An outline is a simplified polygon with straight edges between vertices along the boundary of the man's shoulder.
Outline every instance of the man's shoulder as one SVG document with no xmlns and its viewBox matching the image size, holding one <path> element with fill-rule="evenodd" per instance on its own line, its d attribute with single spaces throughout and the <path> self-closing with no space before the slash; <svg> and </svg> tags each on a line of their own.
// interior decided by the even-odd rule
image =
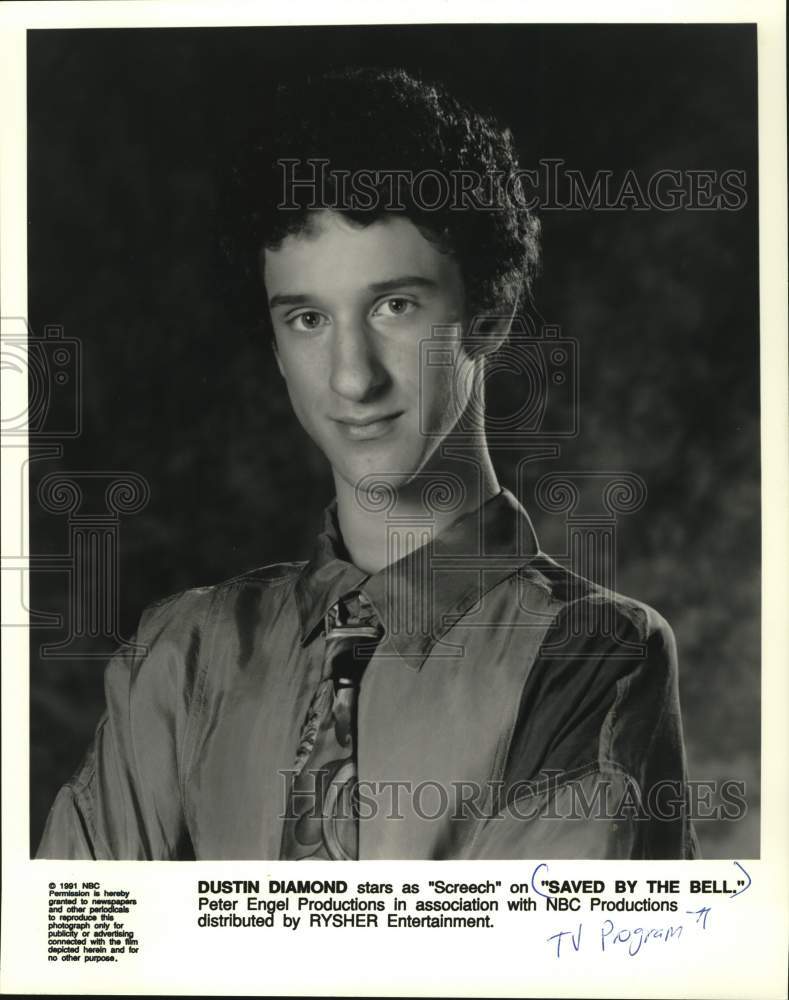
<svg viewBox="0 0 789 1000">
<path fill-rule="evenodd" d="M 189 587 L 149 602 L 143 610 L 142 619 L 147 624 L 175 616 L 180 620 L 195 617 L 202 618 L 236 600 L 242 595 L 281 590 L 294 582 L 306 564 L 303 560 L 268 564 L 254 568 L 212 584 Z"/>
<path fill-rule="evenodd" d="M 601 628 L 606 632 L 612 629 L 619 635 L 628 635 L 633 641 L 644 642 L 655 635 L 672 636 L 671 627 L 661 613 L 647 603 L 604 586 L 574 572 L 541 551 L 519 571 L 520 578 L 528 585 L 534 586 L 548 596 L 552 613 L 559 619 L 572 618 L 577 626 L 583 627 L 588 634 Z"/>
<path fill-rule="evenodd" d="M 282 619 L 279 612 L 292 591 L 284 584 L 295 581 L 304 563 L 276 563 L 258 567 L 210 585 L 189 587 L 152 601 L 143 606 L 132 641 L 122 644 L 108 662 L 105 678 L 109 698 L 112 691 L 124 691 L 130 682 L 139 691 L 149 684 L 174 683 L 181 689 L 191 691 L 212 661 L 210 651 L 217 648 L 229 650 L 250 646 L 255 629 Z M 294 610 L 293 628 L 297 628 L 298 620 Z"/>
</svg>

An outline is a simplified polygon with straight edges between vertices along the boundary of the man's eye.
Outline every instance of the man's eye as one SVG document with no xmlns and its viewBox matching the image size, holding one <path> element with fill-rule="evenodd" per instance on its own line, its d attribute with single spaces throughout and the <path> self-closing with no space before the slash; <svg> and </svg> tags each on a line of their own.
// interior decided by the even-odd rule
<svg viewBox="0 0 789 1000">
<path fill-rule="evenodd" d="M 295 330 L 304 332 L 313 331 L 326 324 L 327 320 L 324 315 L 316 311 L 309 310 L 297 314 L 291 317 L 287 320 L 288 324 Z"/>
<path fill-rule="evenodd" d="M 374 311 L 373 315 L 379 315 L 393 317 L 400 317 L 408 314 L 416 308 L 416 304 L 412 300 L 402 297 L 392 297 L 385 300 L 378 305 Z"/>
</svg>

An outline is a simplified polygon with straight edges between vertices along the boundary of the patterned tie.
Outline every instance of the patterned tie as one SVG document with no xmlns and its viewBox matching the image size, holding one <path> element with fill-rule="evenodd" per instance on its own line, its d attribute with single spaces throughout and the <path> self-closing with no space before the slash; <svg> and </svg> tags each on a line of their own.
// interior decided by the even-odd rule
<svg viewBox="0 0 789 1000">
<path fill-rule="evenodd" d="M 358 858 L 357 764 L 356 755 L 357 701 L 362 674 L 384 631 L 365 594 L 356 590 L 338 601 L 328 611 L 325 619 L 326 647 L 321 678 L 306 715 L 294 765 L 289 807 L 286 812 L 280 856 L 284 860 L 320 859 L 354 860 Z"/>
</svg>

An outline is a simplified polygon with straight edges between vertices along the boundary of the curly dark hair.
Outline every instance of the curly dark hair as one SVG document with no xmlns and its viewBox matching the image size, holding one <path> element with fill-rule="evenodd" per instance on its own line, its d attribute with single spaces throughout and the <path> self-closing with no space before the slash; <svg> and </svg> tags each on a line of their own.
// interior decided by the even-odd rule
<svg viewBox="0 0 789 1000">
<path fill-rule="evenodd" d="M 232 181 L 233 237 L 223 240 L 224 253 L 239 277 L 252 277 L 263 249 L 276 249 L 287 235 L 304 231 L 310 225 L 310 213 L 326 207 L 335 210 L 365 226 L 392 212 L 402 213 L 441 249 L 457 256 L 472 313 L 498 315 L 531 302 L 532 283 L 539 265 L 539 223 L 520 197 L 519 169 L 511 133 L 489 117 L 461 103 L 439 85 L 418 80 L 404 71 L 356 68 L 326 74 L 278 88 L 267 125 L 252 137 L 234 168 Z M 434 183 L 452 180 L 451 196 L 430 203 L 414 189 L 414 177 Z M 364 179 L 364 191 L 353 190 L 354 178 Z M 287 177 L 302 182 L 283 188 Z"/>
</svg>

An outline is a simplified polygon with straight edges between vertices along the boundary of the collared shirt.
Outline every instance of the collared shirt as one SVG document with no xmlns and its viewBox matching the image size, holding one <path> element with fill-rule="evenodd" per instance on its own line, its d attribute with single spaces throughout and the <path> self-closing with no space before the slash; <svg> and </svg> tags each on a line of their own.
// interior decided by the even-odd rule
<svg viewBox="0 0 789 1000">
<path fill-rule="evenodd" d="M 689 815 L 674 636 L 654 609 L 578 577 L 541 552 L 527 514 L 512 494 L 505 490 L 431 539 L 429 521 L 391 522 L 392 560 L 382 571 L 369 576 L 349 561 L 337 523 L 336 501 L 329 506 L 310 562 L 266 566 L 217 585 L 186 591 L 145 608 L 135 639 L 144 650 L 132 657 L 115 654 L 105 672 L 106 708 L 84 760 L 53 804 L 36 857 L 155 859 L 277 859 L 289 779 L 305 714 L 319 680 L 325 643 L 321 622 L 337 598 L 360 588 L 374 606 L 386 631 L 364 673 L 358 704 L 359 852 L 360 859 L 531 858 L 688 858 L 698 853 Z M 397 559 L 403 532 L 413 532 L 414 551 Z"/>
</svg>

